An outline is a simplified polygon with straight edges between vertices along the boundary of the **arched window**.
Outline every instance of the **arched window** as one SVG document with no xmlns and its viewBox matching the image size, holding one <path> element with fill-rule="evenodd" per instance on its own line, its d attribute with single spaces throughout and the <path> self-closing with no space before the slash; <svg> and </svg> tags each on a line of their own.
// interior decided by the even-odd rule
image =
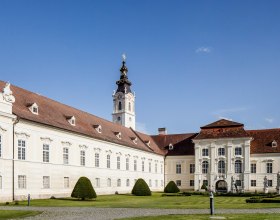
<svg viewBox="0 0 280 220">
<path fill-rule="evenodd" d="M 131 111 L 131 103 L 129 101 L 129 111 Z"/>
<path fill-rule="evenodd" d="M 120 101 L 118 105 L 118 110 L 122 110 L 122 103 Z"/>
<path fill-rule="evenodd" d="M 111 179 L 109 177 L 107 180 L 107 187 L 111 187 Z"/>
<path fill-rule="evenodd" d="M 240 160 L 236 160 L 235 163 L 235 173 L 242 173 L 242 162 Z"/>
<path fill-rule="evenodd" d="M 206 174 L 207 172 L 208 174 L 208 169 L 209 165 L 208 161 L 203 161 L 202 164 L 202 173 Z"/>
<path fill-rule="evenodd" d="M 221 174 L 225 173 L 225 162 L 222 160 L 218 162 L 218 173 L 223 173 Z"/>
</svg>

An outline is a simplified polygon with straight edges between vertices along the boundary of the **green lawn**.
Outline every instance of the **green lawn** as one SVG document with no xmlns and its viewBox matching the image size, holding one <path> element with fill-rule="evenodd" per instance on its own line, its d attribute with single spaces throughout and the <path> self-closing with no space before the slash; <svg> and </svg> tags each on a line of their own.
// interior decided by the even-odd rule
<svg viewBox="0 0 280 220">
<path fill-rule="evenodd" d="M 4 219 L 19 218 L 24 218 L 30 216 L 34 216 L 39 214 L 42 212 L 34 211 L 26 211 L 10 210 L 0 210 L 0 219 Z"/>
<path fill-rule="evenodd" d="M 222 219 L 241 220 L 245 220 L 243 219 L 250 220 L 279 220 L 280 218 L 279 214 L 226 214 L 224 215 L 216 215 L 212 216 L 215 217 L 212 219 Z M 207 220 L 211 219 L 210 216 L 211 215 L 166 215 L 164 216 L 155 216 L 145 217 L 129 218 L 121 219 L 124 220 L 195 220 Z"/>
<path fill-rule="evenodd" d="M 98 196 L 96 200 L 92 201 L 81 201 L 69 198 L 70 199 L 57 199 L 35 200 L 31 200 L 31 206 L 55 206 L 61 207 L 65 206 L 74 207 L 74 206 L 78 207 L 85 206 L 99 207 L 122 208 L 156 208 L 179 209 L 198 209 L 209 208 L 209 197 L 200 195 L 185 196 L 175 197 L 162 197 L 160 193 L 153 193 L 153 196 L 141 197 L 134 196 L 130 195 L 108 195 Z M 245 200 L 249 197 L 220 197 L 214 197 L 215 205 L 215 209 L 237 209 L 244 208 L 248 209 L 255 208 L 280 208 L 280 203 L 246 203 Z M 19 203 L 19 205 L 25 205 L 28 203 L 25 201 Z"/>
</svg>

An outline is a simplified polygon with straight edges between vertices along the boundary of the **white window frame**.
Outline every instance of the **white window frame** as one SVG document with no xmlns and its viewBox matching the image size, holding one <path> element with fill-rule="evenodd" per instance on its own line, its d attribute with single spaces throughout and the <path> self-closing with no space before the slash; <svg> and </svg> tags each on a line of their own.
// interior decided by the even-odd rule
<svg viewBox="0 0 280 220">
<path fill-rule="evenodd" d="M 256 163 L 251 163 L 250 168 L 250 172 L 252 173 L 256 173 Z"/>
<path fill-rule="evenodd" d="M 49 163 L 50 159 L 50 145 L 48 144 L 43 144 L 43 162 L 45 163 Z"/>
<path fill-rule="evenodd" d="M 181 187 L 182 183 L 181 180 L 176 180 L 176 185 L 180 187 Z"/>
<path fill-rule="evenodd" d="M 202 151 L 202 156 L 207 157 L 205 156 L 209 156 L 209 152 L 208 148 L 203 148 Z"/>
<path fill-rule="evenodd" d="M 107 187 L 111 187 L 111 178 L 107 178 Z"/>
<path fill-rule="evenodd" d="M 129 170 L 129 158 L 127 156 L 126 161 L 126 170 Z"/>
<path fill-rule="evenodd" d="M 273 173 L 273 163 L 271 162 L 267 162 L 266 165 L 266 173 Z"/>
<path fill-rule="evenodd" d="M 108 154 L 107 157 L 107 167 L 108 169 L 111 168 L 111 155 Z"/>
<path fill-rule="evenodd" d="M 152 169 L 151 166 L 151 162 L 149 162 L 149 172 L 150 174 Z"/>
<path fill-rule="evenodd" d="M 236 160 L 234 165 L 235 171 L 235 173 L 242 173 L 243 171 L 243 165 L 241 160 Z"/>
<path fill-rule="evenodd" d="M 50 189 L 50 176 L 43 176 L 43 189 Z"/>
<path fill-rule="evenodd" d="M 135 158 L 134 163 L 134 171 L 137 171 L 137 160 Z"/>
<path fill-rule="evenodd" d="M 117 187 L 121 187 L 121 179 L 117 179 Z"/>
<path fill-rule="evenodd" d="M 128 178 L 126 181 L 126 186 L 129 187 L 130 185 L 130 180 Z"/>
<path fill-rule="evenodd" d="M 142 172 L 146 171 L 145 170 L 145 163 L 146 162 L 142 161 Z"/>
<path fill-rule="evenodd" d="M 19 139 L 18 142 L 18 159 L 21 160 L 25 160 L 26 158 L 26 141 L 21 139 Z"/>
<path fill-rule="evenodd" d="M 219 149 L 218 147 L 218 156 L 225 156 L 225 148 L 224 147 L 220 147 Z"/>
<path fill-rule="evenodd" d="M 224 160 L 220 160 L 218 163 L 218 173 L 221 174 L 225 174 L 226 170 L 226 164 Z"/>
<path fill-rule="evenodd" d="M 26 175 L 18 175 L 18 189 L 26 189 Z"/>
<path fill-rule="evenodd" d="M 182 172 L 182 167 L 181 163 L 177 163 L 176 166 L 176 174 L 181 174 Z"/>
<path fill-rule="evenodd" d="M 190 174 L 196 173 L 195 172 L 195 164 L 190 164 Z"/>
<path fill-rule="evenodd" d="M 85 150 L 80 150 L 80 164 L 81 166 L 85 166 Z"/>
<path fill-rule="evenodd" d="M 63 149 L 63 164 L 67 165 L 68 163 L 69 165 L 69 148 L 65 147 Z"/>
<path fill-rule="evenodd" d="M 253 187 L 256 187 L 256 180 L 251 180 L 251 185 L 249 186 Z"/>
<path fill-rule="evenodd" d="M 203 161 L 202 164 L 202 172 L 203 174 L 207 174 L 209 170 L 209 162 L 207 161 Z"/>
<path fill-rule="evenodd" d="M 100 165 L 100 159 L 99 161 L 100 154 L 99 153 L 95 153 L 95 167 L 99 167 Z"/>
<path fill-rule="evenodd" d="M 118 156 L 117 159 L 117 169 L 121 170 L 120 169 L 121 164 L 119 163 L 121 163 L 120 160 L 120 156 Z"/>
<path fill-rule="evenodd" d="M 70 186 L 70 184 L 69 177 L 64 177 L 64 188 L 69 188 Z"/>
<path fill-rule="evenodd" d="M 242 156 L 242 147 L 235 147 L 235 155 L 238 156 Z"/>
<path fill-rule="evenodd" d="M 95 186 L 96 188 L 100 188 L 100 178 L 95 178 Z"/>
</svg>

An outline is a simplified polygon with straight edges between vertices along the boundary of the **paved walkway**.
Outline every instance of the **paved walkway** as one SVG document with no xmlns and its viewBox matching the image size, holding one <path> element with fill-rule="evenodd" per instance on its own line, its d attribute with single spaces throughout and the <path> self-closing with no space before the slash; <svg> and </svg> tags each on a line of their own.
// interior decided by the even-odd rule
<svg viewBox="0 0 280 220">
<path fill-rule="evenodd" d="M 59 220 L 63 219 L 70 220 L 111 220 L 121 218 L 143 216 L 168 215 L 169 214 L 209 214 L 209 209 L 154 209 L 120 208 L 105 208 L 83 207 L 20 207 L 10 207 L 0 206 L 0 210 L 26 210 L 43 211 L 43 213 L 39 215 L 33 217 L 29 217 L 25 219 L 32 220 Z M 216 210 L 216 214 L 253 213 L 280 213 L 280 208 L 272 208 L 270 209 L 222 209 Z"/>
</svg>

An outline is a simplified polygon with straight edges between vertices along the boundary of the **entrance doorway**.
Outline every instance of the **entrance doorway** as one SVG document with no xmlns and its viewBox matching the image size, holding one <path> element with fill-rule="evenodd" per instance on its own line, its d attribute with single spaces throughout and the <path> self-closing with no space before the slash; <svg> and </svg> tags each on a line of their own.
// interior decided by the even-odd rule
<svg viewBox="0 0 280 220">
<path fill-rule="evenodd" d="M 227 182 L 223 180 L 220 180 L 216 182 L 216 192 L 221 192 L 226 193 L 227 191 Z"/>
</svg>

